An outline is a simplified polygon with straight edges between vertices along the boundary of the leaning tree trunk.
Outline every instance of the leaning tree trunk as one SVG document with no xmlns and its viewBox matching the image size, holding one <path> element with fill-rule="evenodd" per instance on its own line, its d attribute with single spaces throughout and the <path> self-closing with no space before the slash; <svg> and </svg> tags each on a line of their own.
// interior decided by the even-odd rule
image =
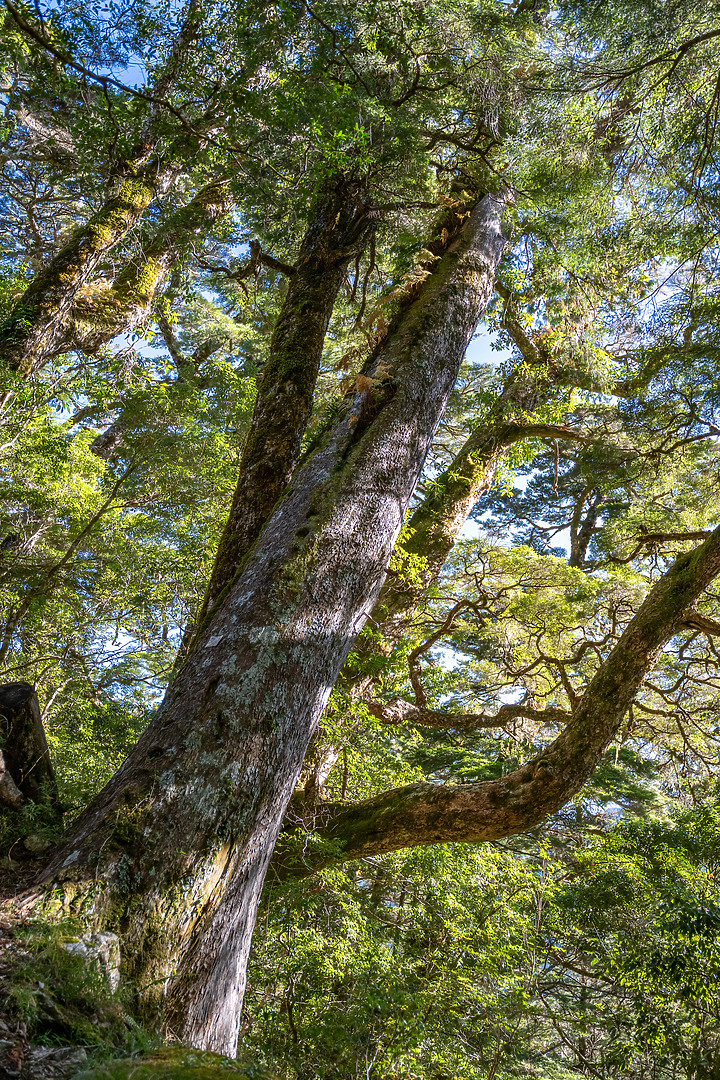
<svg viewBox="0 0 720 1080">
<path fill-rule="evenodd" d="M 488 301 L 504 242 L 499 225 L 504 199 L 488 194 L 476 204 L 456 238 L 375 357 L 347 412 L 295 477 L 233 585 L 169 690 L 162 707 L 123 766 L 79 819 L 70 840 L 42 875 L 43 883 L 61 882 L 91 897 L 96 919 L 122 924 L 126 971 L 158 987 L 167 978 L 167 1024 L 170 1031 L 191 1044 L 233 1054 L 236 1049 L 248 951 L 265 871 L 310 739 L 340 669 L 380 589 L 392 548 L 470 338 Z"/>
</svg>

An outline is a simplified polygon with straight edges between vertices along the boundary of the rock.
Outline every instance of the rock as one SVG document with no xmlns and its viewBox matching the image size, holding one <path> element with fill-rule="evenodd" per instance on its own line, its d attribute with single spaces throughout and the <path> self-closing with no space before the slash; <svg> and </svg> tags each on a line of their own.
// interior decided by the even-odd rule
<svg viewBox="0 0 720 1080">
<path fill-rule="evenodd" d="M 95 934 L 89 933 L 83 935 L 79 940 L 65 943 L 62 947 L 71 954 L 82 956 L 89 962 L 97 963 L 108 980 L 111 990 L 115 990 L 119 987 L 120 977 L 119 967 L 120 957 L 120 943 L 118 935 L 111 932 L 100 932 Z"/>
<path fill-rule="evenodd" d="M 76 1072 L 87 1060 L 87 1053 L 83 1047 L 41 1047 L 29 1047 L 25 1057 L 25 1061 L 20 1080 L 63 1080 Z"/>
<path fill-rule="evenodd" d="M 40 854 L 51 848 L 51 842 L 44 838 L 38 834 L 31 834 L 24 838 L 23 843 L 24 847 L 30 852 L 34 854 Z"/>
</svg>

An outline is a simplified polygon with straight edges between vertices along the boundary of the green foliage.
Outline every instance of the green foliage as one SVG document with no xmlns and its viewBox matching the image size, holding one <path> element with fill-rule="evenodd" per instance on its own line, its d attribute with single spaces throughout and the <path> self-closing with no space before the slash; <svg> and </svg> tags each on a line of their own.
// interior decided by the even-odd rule
<svg viewBox="0 0 720 1080">
<path fill-rule="evenodd" d="M 283 1077 L 364 1077 L 369 1067 L 374 1078 L 470 1078 L 535 1076 L 550 1080 L 586 1075 L 588 1066 L 601 1078 L 687 1075 L 702 1080 L 715 1077 L 720 1031 L 716 1005 L 720 979 L 720 893 L 717 882 L 720 811 L 714 801 L 675 814 L 671 821 L 622 823 L 603 836 L 562 847 L 529 840 L 515 847 L 435 847 L 362 862 L 267 897 L 255 941 L 243 1045 Z"/>
<path fill-rule="evenodd" d="M 79 1080 L 164 1080 L 221 1080 L 233 1078 L 240 1080 L 273 1080 L 273 1075 L 262 1068 L 258 1068 L 251 1064 L 242 1064 L 216 1054 L 175 1046 L 169 1046 L 155 1050 L 151 1055 L 124 1060 L 94 1064 L 92 1068 L 82 1070 L 77 1075 Z"/>
<path fill-rule="evenodd" d="M 522 891 L 531 881 L 521 866 L 492 851 L 440 848 L 406 853 L 344 871 L 324 872 L 322 880 L 275 898 L 260 922 L 250 982 L 246 1047 L 257 1053 L 282 1076 L 359 1078 L 367 1073 L 379 1077 L 482 1076 L 483 1061 L 513 1033 L 515 1014 L 524 997 Z M 474 1019 L 493 1015 L 481 1032 L 470 1030 Z M 460 1024 L 468 1027 L 460 1043 L 456 1042 Z"/>
</svg>

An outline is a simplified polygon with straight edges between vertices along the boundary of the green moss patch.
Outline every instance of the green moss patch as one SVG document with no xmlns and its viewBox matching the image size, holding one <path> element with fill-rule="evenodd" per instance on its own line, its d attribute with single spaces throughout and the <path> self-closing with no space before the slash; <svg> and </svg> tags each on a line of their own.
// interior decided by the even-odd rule
<svg viewBox="0 0 720 1080">
<path fill-rule="evenodd" d="M 273 1080 L 272 1074 L 262 1069 L 240 1063 L 213 1053 L 175 1046 L 161 1048 L 148 1056 L 131 1058 L 98 1064 L 77 1074 L 77 1080 L 235 1080 Z"/>
</svg>

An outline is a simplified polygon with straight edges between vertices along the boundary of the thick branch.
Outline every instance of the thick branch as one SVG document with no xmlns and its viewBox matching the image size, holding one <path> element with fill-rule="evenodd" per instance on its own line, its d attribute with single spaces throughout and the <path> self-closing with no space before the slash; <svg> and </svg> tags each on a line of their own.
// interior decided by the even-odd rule
<svg viewBox="0 0 720 1080">
<path fill-rule="evenodd" d="M 132 330 L 149 315 L 158 292 L 172 265 L 194 240 L 226 213 L 229 207 L 229 193 L 227 181 L 219 180 L 203 187 L 188 205 L 175 212 L 161 227 L 153 238 L 144 244 L 141 254 L 119 274 L 107 294 L 84 303 L 81 295 L 76 299 L 64 344 L 92 352 L 118 335 Z"/>
<path fill-rule="evenodd" d="M 562 808 L 583 786 L 614 736 L 661 647 L 684 626 L 691 608 L 720 571 L 720 527 L 700 547 L 679 557 L 652 589 L 605 662 L 600 666 L 560 736 L 539 755 L 500 780 L 452 787 L 421 783 L 385 793 L 354 806 L 324 804 L 320 837 L 342 843 L 342 856 L 308 856 L 306 868 L 292 868 L 301 874 L 326 863 L 441 842 L 478 842 L 492 840 L 528 830 Z"/>
<path fill-rule="evenodd" d="M 525 438 L 551 438 L 585 442 L 586 437 L 561 425 L 525 423 L 506 418 L 515 411 L 531 412 L 547 401 L 555 388 L 545 375 L 536 376 L 523 365 L 511 371 L 497 401 L 484 421 L 470 435 L 447 469 L 428 484 L 427 493 L 408 521 L 404 534 L 403 552 L 423 559 L 423 567 L 418 579 L 410 583 L 401 576 L 387 579 L 371 617 L 383 634 L 383 651 L 388 656 L 405 633 L 429 587 L 438 577 L 474 504 L 490 488 L 498 461 L 505 450 Z M 344 676 L 358 686 L 363 680 L 363 661 L 376 655 L 377 641 L 367 642 L 359 641 L 352 669 Z"/>
<path fill-rule="evenodd" d="M 720 636 L 720 622 L 696 612 L 693 613 L 684 621 L 683 626 L 692 630 L 698 630 L 710 637 Z"/>
<path fill-rule="evenodd" d="M 116 178 L 115 191 L 96 215 L 75 231 L 69 240 L 30 284 L 0 328 L 0 355 L 10 369 L 26 376 L 38 370 L 63 349 L 69 324 L 80 292 L 102 260 L 141 218 L 157 194 L 167 189 L 175 174 L 174 170 L 161 168 L 157 160 L 147 163 L 133 175 Z"/>
<path fill-rule="evenodd" d="M 623 558 L 615 556 L 608 556 L 608 561 L 618 564 L 626 564 L 634 560 L 645 547 L 670 542 L 684 542 L 703 539 L 713 534 L 710 530 L 697 530 L 685 532 L 645 532 L 636 537 L 636 544 L 631 553 Z"/>
<path fill-rule="evenodd" d="M 593 491 L 591 487 L 584 491 L 577 500 L 570 527 L 570 555 L 567 564 L 573 567 L 582 568 L 585 564 L 588 546 L 595 531 L 600 509 L 606 495 L 600 490 Z M 587 501 L 592 494 L 593 497 L 587 507 L 585 518 L 581 517 Z"/>
<path fill-rule="evenodd" d="M 239 477 L 197 624 L 201 626 L 233 581 L 245 556 L 249 553 L 288 482 L 298 462 L 302 440 L 311 414 L 314 392 L 327 328 L 349 259 L 362 250 L 376 225 L 376 217 L 360 193 L 341 181 L 316 206 L 314 216 L 301 245 L 296 271 L 291 275 L 287 294 L 274 330 L 240 464 Z"/>
</svg>

